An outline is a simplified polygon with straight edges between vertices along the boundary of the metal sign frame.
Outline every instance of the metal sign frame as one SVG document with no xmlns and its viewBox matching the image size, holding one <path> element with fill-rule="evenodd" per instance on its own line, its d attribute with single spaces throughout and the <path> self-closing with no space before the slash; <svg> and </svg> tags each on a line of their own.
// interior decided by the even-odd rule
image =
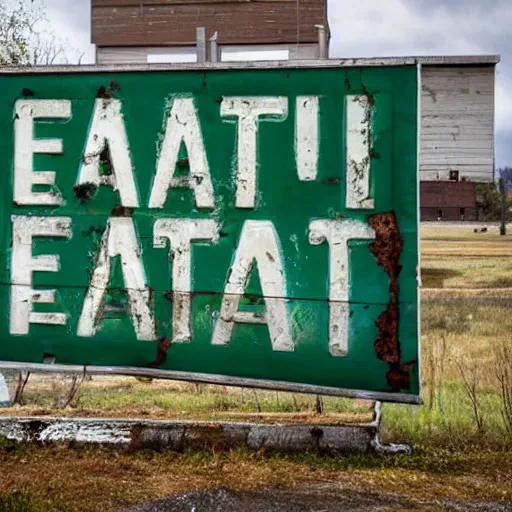
<svg viewBox="0 0 512 512">
<path fill-rule="evenodd" d="M 410 283 L 416 283 L 416 277 L 411 275 L 413 270 L 416 274 L 419 263 L 418 246 L 411 248 L 411 244 L 418 244 L 419 220 L 418 191 L 418 154 L 419 142 L 415 141 L 415 155 L 411 154 L 410 136 L 406 136 L 407 140 L 407 158 L 416 163 L 415 167 L 408 171 L 407 186 L 411 192 L 414 187 L 414 201 L 407 199 L 406 213 L 412 217 L 407 219 L 408 226 L 414 225 L 415 232 L 407 233 L 408 255 L 409 260 L 406 264 L 408 297 L 407 304 L 409 308 L 408 317 L 412 318 L 413 313 L 417 318 L 409 324 L 406 335 L 408 339 L 407 355 L 413 354 L 413 360 L 405 360 L 405 356 L 400 354 L 400 345 L 397 341 L 402 324 L 398 320 L 398 312 L 402 305 L 398 298 L 398 285 L 402 280 L 400 258 L 403 244 L 397 223 L 405 218 L 397 218 L 392 211 L 379 211 L 379 215 L 372 215 L 373 211 L 374 199 L 369 199 L 371 189 L 359 186 L 358 191 L 352 193 L 346 192 L 346 204 L 352 204 L 351 208 L 367 218 L 372 230 L 373 238 L 369 237 L 366 230 L 360 227 L 355 230 L 351 239 L 359 240 L 368 239 L 376 240 L 371 252 L 384 273 L 377 275 L 380 283 L 389 282 L 391 297 L 389 304 L 379 303 L 387 308 L 373 319 L 377 327 L 371 327 L 371 322 L 367 320 L 361 324 L 360 329 L 370 331 L 380 329 L 379 339 L 375 341 L 375 348 L 378 353 L 380 344 L 379 364 L 387 368 L 387 385 L 377 384 L 380 389 L 364 389 L 324 385 L 317 383 L 308 383 L 284 381 L 277 378 L 263 378 L 190 371 L 182 371 L 178 369 L 163 369 L 154 367 L 150 364 L 146 367 L 119 366 L 88 364 L 81 365 L 65 364 L 50 364 L 29 362 L 25 363 L 5 361 L 0 363 L 0 369 L 10 369 L 49 372 L 70 373 L 112 374 L 142 376 L 237 386 L 241 386 L 348 397 L 407 403 L 419 403 L 419 321 L 417 316 L 419 312 L 419 301 L 416 285 Z M 140 73 L 164 73 L 203 72 L 205 83 L 207 78 L 206 72 L 214 73 L 224 71 L 243 72 L 274 71 L 289 72 L 307 70 L 346 70 L 354 73 L 351 77 L 368 70 L 369 77 L 372 69 L 382 69 L 383 73 L 378 76 L 384 79 L 386 70 L 393 70 L 404 67 L 414 68 L 416 83 L 415 97 L 416 127 L 407 121 L 400 128 L 403 132 L 416 130 L 415 136 L 419 138 L 419 116 L 420 66 L 415 58 L 390 59 L 366 59 L 298 61 L 259 62 L 243 63 L 229 62 L 174 65 L 145 65 L 87 66 L 73 67 L 65 66 L 38 68 L 4 68 L 0 70 L 0 80 L 11 77 L 26 78 L 29 85 L 33 77 L 51 77 L 57 75 L 64 78 L 69 75 L 87 77 L 99 77 L 106 83 L 112 80 L 111 85 L 115 82 L 116 77 Z M 367 123 L 368 130 L 374 129 L 368 113 L 368 119 L 356 118 L 363 112 L 370 112 L 375 98 L 380 92 L 375 80 L 367 91 L 361 78 L 362 90 L 360 84 L 349 96 L 355 107 L 346 102 L 344 109 L 356 108 L 355 114 L 357 123 Z M 354 169 L 350 171 L 349 159 L 346 154 L 347 172 L 351 172 L 354 180 L 360 179 L 362 166 L 366 169 L 363 173 L 369 174 L 373 164 L 373 159 L 377 160 L 381 157 L 375 152 L 370 157 L 354 163 Z M 330 235 L 325 232 L 327 224 L 316 223 L 312 222 L 309 229 L 309 244 L 317 245 L 327 241 Z M 311 126 L 311 109 L 306 109 L 306 102 L 314 95 L 307 96 L 299 87 L 294 93 L 304 101 L 304 110 L 300 111 L 298 100 L 296 108 L 296 118 L 302 116 L 306 121 L 305 126 Z M 364 133 L 365 128 L 355 136 L 355 143 L 368 152 L 373 151 L 372 142 Z M 396 323 L 391 338 L 396 337 L 395 341 L 385 340 L 386 334 L 379 324 L 387 321 L 396 314 Z M 385 90 L 383 95 L 377 98 L 379 109 L 391 109 L 394 99 Z M 296 145 L 301 137 L 306 145 L 314 137 L 316 132 L 307 129 L 302 131 L 296 127 Z M 312 163 L 304 154 L 302 164 L 297 160 L 297 167 L 302 166 L 302 172 L 306 175 L 304 182 L 315 178 L 307 175 Z M 329 344 L 330 355 L 344 356 L 346 348 L 341 341 L 341 346 Z M 116 87 L 107 90 L 103 89 L 104 96 L 97 94 L 106 104 L 115 97 Z M 236 199 L 242 209 L 255 205 L 241 193 Z M 161 352 L 166 352 L 169 348 L 167 338 L 160 338 L 157 354 L 157 361 Z M 403 392 L 403 380 L 411 368 L 411 385 L 409 392 Z M 53 231 L 52 236 L 68 237 L 70 227 L 64 224 L 59 227 L 61 233 L 57 234 Z M 338 186 L 340 182 L 339 178 L 324 178 L 324 184 Z M 382 134 L 396 129 L 392 123 L 378 128 Z M 29 89 L 24 89 L 22 95 L 28 100 L 33 98 L 34 92 Z M 20 233 L 27 229 L 22 220 L 13 217 L 13 223 L 19 222 Z M 49 304 L 53 295 L 48 292 L 39 302 Z M 386 164 L 398 163 L 391 150 Z M 399 112 L 398 117 L 395 110 L 394 120 L 408 117 L 406 112 Z M 394 189 L 388 193 L 389 198 L 388 202 L 397 200 Z M 265 106 L 273 112 L 277 112 L 281 107 L 272 104 Z M 56 95 L 62 95 L 65 85 L 60 84 L 55 88 L 60 92 Z M 330 221 L 342 220 L 336 211 Z M 2 240 L 6 240 L 10 237 L 2 226 L 4 231 Z M 345 79 L 345 85 L 349 90 L 352 86 Z M 268 258 L 272 261 L 276 258 L 273 252 Z M 36 208 L 28 213 L 33 216 L 35 211 L 41 211 Z M 162 226 L 163 237 L 168 226 Z M 42 112 L 39 117 L 51 117 Z M 395 171 L 391 169 L 389 177 L 393 177 Z M 65 111 L 60 118 L 69 117 Z M 58 149 L 55 145 L 53 153 L 59 153 Z M 285 75 L 281 74 L 279 79 L 283 81 Z M 249 270 L 248 268 L 245 284 L 247 284 Z M 104 180 L 101 184 L 109 184 L 108 180 Z M 393 295 L 393 286 L 396 290 L 396 296 Z M 86 165 L 87 153 L 83 158 Z M 12 195 L 10 187 L 7 196 Z M 388 385 L 393 390 L 385 390 Z M 126 216 L 121 212 L 119 218 Z M 120 115 L 118 110 L 113 116 Z M 8 286 L 13 283 L 4 281 Z M 303 300 L 299 296 L 294 300 Z M 20 205 L 14 204 L 15 210 Z M 396 258 L 391 254 L 394 250 Z M 84 185 L 82 181 L 77 185 Z M 348 322 L 348 308 L 346 312 Z M 91 332 L 85 328 L 84 332 Z M 232 103 L 231 108 L 236 110 Z M 285 341 L 284 350 L 287 350 Z M 392 85 L 390 90 L 397 85 Z M 284 90 L 283 85 L 279 90 Z M 363 247 L 368 248 L 368 243 Z M 373 277 L 377 276 L 376 270 Z M 331 79 L 335 75 L 329 75 Z M 386 139 L 388 143 L 392 139 Z M 357 150 L 351 157 L 357 154 Z M 268 294 L 263 296 L 269 298 Z"/>
</svg>

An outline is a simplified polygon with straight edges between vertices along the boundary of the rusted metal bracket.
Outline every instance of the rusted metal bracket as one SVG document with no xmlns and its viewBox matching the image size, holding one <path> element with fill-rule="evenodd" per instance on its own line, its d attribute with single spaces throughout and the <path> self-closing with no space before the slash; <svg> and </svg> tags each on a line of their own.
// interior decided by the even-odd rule
<svg viewBox="0 0 512 512">
<path fill-rule="evenodd" d="M 411 455 L 413 452 L 413 446 L 408 444 L 382 444 L 380 440 L 380 430 L 382 419 L 382 402 L 376 401 L 374 405 L 374 413 L 373 420 L 371 424 L 376 430 L 376 433 L 371 443 L 373 448 L 377 453 L 384 454 L 404 454 Z"/>
</svg>

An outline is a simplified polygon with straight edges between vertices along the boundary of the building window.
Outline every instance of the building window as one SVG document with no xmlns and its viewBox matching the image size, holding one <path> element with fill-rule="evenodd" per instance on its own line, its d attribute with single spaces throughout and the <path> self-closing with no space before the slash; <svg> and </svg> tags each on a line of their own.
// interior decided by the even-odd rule
<svg viewBox="0 0 512 512">
<path fill-rule="evenodd" d="M 449 180 L 452 181 L 459 181 L 459 171 L 457 170 L 450 170 L 449 173 Z"/>
<path fill-rule="evenodd" d="M 463 221 L 465 220 L 465 208 L 460 208 L 459 211 L 460 220 Z"/>
<path fill-rule="evenodd" d="M 443 214 L 442 209 L 437 209 L 437 220 L 439 221 L 443 220 L 442 219 Z"/>
</svg>

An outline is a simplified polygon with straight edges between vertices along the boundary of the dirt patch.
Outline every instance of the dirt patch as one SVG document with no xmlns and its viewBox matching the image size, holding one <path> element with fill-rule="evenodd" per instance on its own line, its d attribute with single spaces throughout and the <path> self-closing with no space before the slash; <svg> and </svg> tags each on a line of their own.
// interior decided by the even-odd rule
<svg viewBox="0 0 512 512">
<path fill-rule="evenodd" d="M 427 288 L 444 288 L 444 282 L 448 279 L 461 276 L 462 272 L 450 269 L 436 268 L 422 268 L 421 273 L 422 287 Z"/>
<path fill-rule="evenodd" d="M 120 449 L 88 448 L 67 445 L 39 448 L 31 446 L 2 445 L 0 441 L 0 464 L 3 472 L 0 481 L 0 499 L 13 493 L 15 489 L 31 494 L 36 502 L 48 503 L 47 512 L 52 503 L 60 504 L 65 512 L 82 512 L 173 510 L 179 512 L 180 508 L 170 506 L 181 501 L 204 499 L 203 504 L 215 497 L 218 489 L 226 489 L 226 500 L 221 499 L 220 504 L 232 498 L 236 504 L 267 503 L 266 511 L 273 511 L 273 499 L 284 506 L 279 511 L 328 510 L 359 510 L 371 510 L 380 503 L 381 509 L 416 510 L 506 510 L 512 499 L 512 461 L 509 453 L 441 453 L 419 454 L 408 457 L 351 456 L 343 457 L 328 457 L 316 455 L 280 456 L 240 451 L 228 453 L 140 453 L 132 455 Z M 147 504 L 160 499 L 161 508 L 147 508 Z M 202 506 L 195 511 L 215 512 L 215 508 Z M 301 503 L 317 507 L 300 509 Z M 237 510 L 251 512 L 250 508 L 240 506 Z M 229 507 L 219 509 L 229 512 Z"/>
<path fill-rule="evenodd" d="M 506 505 L 498 503 L 474 503 L 461 501 L 420 500 L 391 493 L 366 491 L 360 492 L 340 484 L 333 483 L 314 486 L 303 486 L 290 489 L 274 489 L 261 492 L 235 492 L 227 488 L 182 494 L 148 504 L 126 509 L 122 512 L 161 512 L 165 511 L 182 512 L 198 511 L 221 512 L 313 512 L 324 511 L 373 512 L 388 510 L 412 510 L 429 512 L 438 511 L 453 511 L 468 510 L 496 512 L 509 510 Z"/>
</svg>

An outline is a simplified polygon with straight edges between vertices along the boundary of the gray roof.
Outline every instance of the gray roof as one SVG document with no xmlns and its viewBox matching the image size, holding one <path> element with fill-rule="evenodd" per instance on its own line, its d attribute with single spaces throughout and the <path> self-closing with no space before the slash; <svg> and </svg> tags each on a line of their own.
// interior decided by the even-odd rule
<svg viewBox="0 0 512 512">
<path fill-rule="evenodd" d="M 280 68 L 346 67 L 355 67 L 408 66 L 420 64 L 424 66 L 486 66 L 495 65 L 500 62 L 500 55 L 477 55 L 473 56 L 420 56 L 398 57 L 358 58 L 343 58 L 320 60 L 294 60 L 272 61 L 203 63 L 169 64 L 120 64 L 116 65 L 48 66 L 17 67 L 5 66 L 0 68 L 0 74 L 39 74 L 62 73 L 120 72 L 141 71 L 186 70 L 209 69 L 242 69 L 261 68 L 265 69 Z"/>
</svg>

